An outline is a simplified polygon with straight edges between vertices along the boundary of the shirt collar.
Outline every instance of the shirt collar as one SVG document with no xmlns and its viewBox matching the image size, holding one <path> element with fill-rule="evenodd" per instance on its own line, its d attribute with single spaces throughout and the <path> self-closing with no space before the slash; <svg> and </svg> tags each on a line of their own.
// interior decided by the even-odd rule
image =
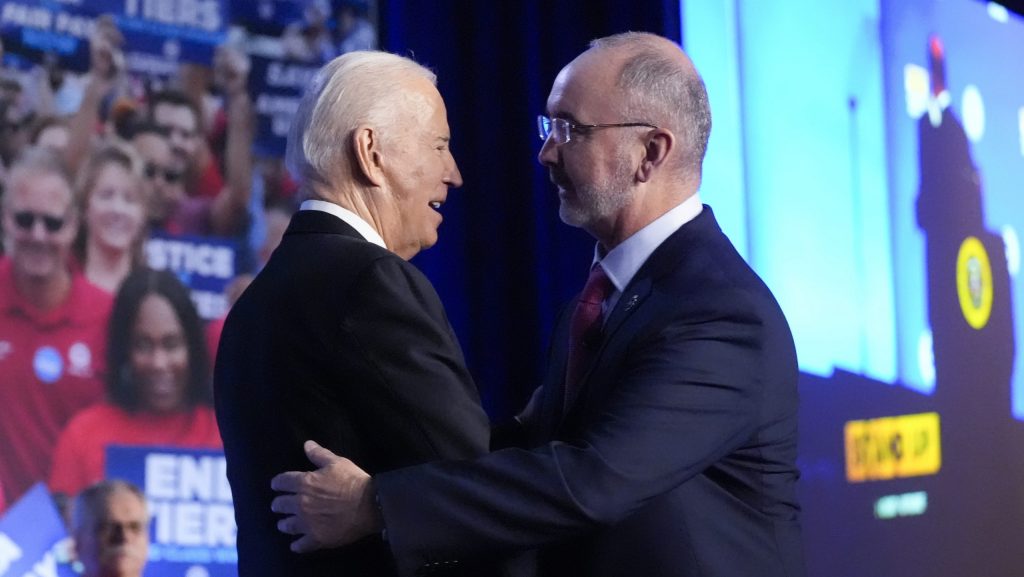
<svg viewBox="0 0 1024 577">
<path fill-rule="evenodd" d="M 355 213 L 337 204 L 321 200 L 313 199 L 309 199 L 304 201 L 300 206 L 300 210 L 315 210 L 331 214 L 339 218 L 354 229 L 366 240 L 383 248 L 387 249 L 385 242 L 377 231 L 368 223 Z"/>
<path fill-rule="evenodd" d="M 703 208 L 699 195 L 695 193 L 681 203 L 639 230 L 601 258 L 600 244 L 595 246 L 594 263 L 599 262 L 619 294 L 629 284 L 637 272 L 655 250 L 659 246 L 672 234 L 682 226 L 698 216 Z"/>
</svg>

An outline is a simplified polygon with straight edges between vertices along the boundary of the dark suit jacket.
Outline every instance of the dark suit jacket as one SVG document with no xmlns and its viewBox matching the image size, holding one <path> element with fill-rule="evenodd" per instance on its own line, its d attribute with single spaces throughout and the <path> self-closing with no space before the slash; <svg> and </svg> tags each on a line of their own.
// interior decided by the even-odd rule
<svg viewBox="0 0 1024 577">
<path fill-rule="evenodd" d="M 797 361 L 789 327 L 773 296 L 722 233 L 708 207 L 666 240 L 640 269 L 609 316 L 578 400 L 564 417 L 562 407 L 569 314 L 565 314 L 556 331 L 549 369 L 526 427 L 533 449 L 504 449 L 472 462 L 430 464 L 377 475 L 375 481 L 394 553 L 403 572 L 479 552 L 541 547 L 544 574 L 583 576 L 652 576 L 791 577 L 804 574 L 796 492 Z"/>
<path fill-rule="evenodd" d="M 336 216 L 316 211 L 301 211 L 294 216 L 279 248 L 230 312 L 223 331 L 215 371 L 216 412 L 223 440 L 237 523 L 240 576 L 373 576 L 394 574 L 393 559 L 378 535 L 346 548 L 299 556 L 287 550 L 292 538 L 276 531 L 278 516 L 270 511 L 272 476 L 284 471 L 313 469 L 301 447 L 310 438 L 375 473 L 432 460 L 476 457 L 487 451 L 489 424 L 440 301 L 429 282 L 417 269 L 394 254 L 368 242 Z"/>
</svg>

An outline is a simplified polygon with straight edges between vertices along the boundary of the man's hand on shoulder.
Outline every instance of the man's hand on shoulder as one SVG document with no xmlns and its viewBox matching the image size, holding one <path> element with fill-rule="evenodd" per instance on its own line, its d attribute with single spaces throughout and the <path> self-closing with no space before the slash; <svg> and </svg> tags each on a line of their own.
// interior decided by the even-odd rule
<svg viewBox="0 0 1024 577">
<path fill-rule="evenodd" d="M 286 515 L 277 524 L 281 532 L 300 537 L 291 543 L 292 552 L 302 553 L 346 545 L 382 530 L 383 520 L 377 505 L 371 477 L 351 461 L 338 455 L 312 441 L 304 443 L 305 454 L 319 470 L 308 472 L 289 471 L 275 476 L 271 483 L 273 489 L 283 493 L 274 499 L 271 505 L 272 511 Z"/>
</svg>

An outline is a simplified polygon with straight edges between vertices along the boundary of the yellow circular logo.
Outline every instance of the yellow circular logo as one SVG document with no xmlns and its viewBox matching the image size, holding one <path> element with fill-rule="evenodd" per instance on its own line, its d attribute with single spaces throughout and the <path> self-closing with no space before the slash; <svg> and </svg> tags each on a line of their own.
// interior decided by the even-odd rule
<svg viewBox="0 0 1024 577">
<path fill-rule="evenodd" d="M 959 250 L 957 261 L 957 289 L 960 306 L 966 321 L 972 327 L 979 330 L 985 327 L 990 317 L 993 301 L 993 292 L 992 273 L 989 258 L 983 245 L 977 237 L 969 236 L 963 242 Z"/>
</svg>

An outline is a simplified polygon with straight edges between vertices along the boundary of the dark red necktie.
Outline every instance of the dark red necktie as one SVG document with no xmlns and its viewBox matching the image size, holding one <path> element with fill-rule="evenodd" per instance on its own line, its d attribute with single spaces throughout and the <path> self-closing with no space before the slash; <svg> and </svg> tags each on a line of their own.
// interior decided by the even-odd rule
<svg viewBox="0 0 1024 577">
<path fill-rule="evenodd" d="M 565 410 L 569 408 L 575 400 L 580 388 L 582 376 L 592 358 L 593 353 L 599 341 L 603 322 L 602 313 L 602 302 L 615 290 L 600 264 L 595 264 L 582 291 L 570 321 L 569 351 L 565 387 Z"/>
</svg>

